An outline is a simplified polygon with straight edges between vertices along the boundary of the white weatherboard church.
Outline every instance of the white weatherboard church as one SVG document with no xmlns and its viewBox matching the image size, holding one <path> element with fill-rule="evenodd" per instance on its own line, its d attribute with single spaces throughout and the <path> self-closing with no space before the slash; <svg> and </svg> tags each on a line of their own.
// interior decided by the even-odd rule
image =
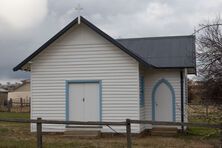
<svg viewBox="0 0 222 148">
<path fill-rule="evenodd" d="M 162 37 L 140 38 L 114 39 L 102 31 L 84 18 L 80 16 L 80 23 L 77 18 L 69 24 L 32 54 L 14 68 L 14 71 L 21 70 L 26 71 L 30 71 L 31 75 L 31 118 L 35 120 L 38 116 L 44 119 L 79 121 L 125 121 L 126 118 L 140 120 L 167 121 L 175 121 L 182 122 L 187 120 L 185 104 L 187 100 L 187 85 L 186 81 L 187 74 L 195 74 L 195 40 L 194 36 L 182 36 Z M 43 125 L 43 131 L 64 131 L 68 130 L 67 125 Z M 146 129 L 151 129 L 155 126 L 149 125 L 136 125 L 132 124 L 132 132 L 139 133 Z M 102 132 L 114 132 L 105 126 L 96 128 Z M 124 126 L 114 127 L 117 132 L 126 132 Z M 35 131 L 35 125 L 32 125 L 31 130 Z"/>
</svg>

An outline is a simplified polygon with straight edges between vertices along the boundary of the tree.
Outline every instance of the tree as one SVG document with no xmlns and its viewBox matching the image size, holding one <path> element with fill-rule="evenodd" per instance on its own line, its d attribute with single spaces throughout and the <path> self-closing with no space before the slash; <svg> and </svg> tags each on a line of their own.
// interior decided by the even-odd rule
<svg viewBox="0 0 222 148">
<path fill-rule="evenodd" d="M 202 81 L 192 80 L 193 79 L 188 79 L 188 94 L 189 98 L 188 102 L 191 103 L 200 103 L 201 101 L 202 94 L 204 90 Z"/>
<path fill-rule="evenodd" d="M 206 91 L 202 94 L 202 98 L 207 99 L 211 99 L 219 101 L 222 101 L 222 21 L 219 16 L 218 18 L 213 21 L 205 23 L 200 25 L 200 29 L 196 31 L 198 32 L 198 34 L 196 38 L 197 44 L 197 56 L 199 65 L 198 72 L 198 73 L 201 77 L 204 83 L 204 86 Z"/>
</svg>

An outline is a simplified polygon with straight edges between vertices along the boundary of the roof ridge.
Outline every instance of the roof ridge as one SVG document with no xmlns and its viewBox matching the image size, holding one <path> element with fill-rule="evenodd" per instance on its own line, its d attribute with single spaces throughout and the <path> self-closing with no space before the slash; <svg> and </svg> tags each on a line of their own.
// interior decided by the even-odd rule
<svg viewBox="0 0 222 148">
<path fill-rule="evenodd" d="M 149 37 L 142 37 L 128 38 L 122 38 L 116 39 L 117 41 L 122 40 L 127 40 L 142 39 L 160 39 L 164 38 L 162 39 L 171 38 L 183 38 L 188 37 L 192 38 L 196 36 L 193 35 L 182 35 L 178 36 L 163 36 Z"/>
</svg>

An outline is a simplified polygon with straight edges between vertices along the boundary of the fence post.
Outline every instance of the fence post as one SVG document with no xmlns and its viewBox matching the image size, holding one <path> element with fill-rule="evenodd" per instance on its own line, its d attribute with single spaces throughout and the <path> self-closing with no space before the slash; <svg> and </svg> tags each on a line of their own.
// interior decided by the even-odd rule
<svg viewBox="0 0 222 148">
<path fill-rule="evenodd" d="M 127 141 L 127 148 L 131 148 L 132 147 L 131 134 L 131 126 L 130 119 L 126 119 L 126 127 Z"/>
<path fill-rule="evenodd" d="M 29 97 L 28 103 L 29 109 L 29 113 L 31 109 L 31 97 Z"/>
<path fill-rule="evenodd" d="M 23 100 L 24 99 L 20 98 L 20 106 L 23 107 Z"/>
<path fill-rule="evenodd" d="M 222 148 L 222 122 L 220 125 L 220 148 Z"/>
<path fill-rule="evenodd" d="M 43 120 L 41 118 L 37 118 L 37 148 L 42 148 L 42 124 L 41 120 Z"/>
<path fill-rule="evenodd" d="M 9 112 L 11 112 L 12 104 L 12 98 L 10 98 L 7 105 L 8 111 Z"/>
<path fill-rule="evenodd" d="M 23 104 L 23 100 L 24 99 L 20 98 L 20 110 L 22 113 Z"/>
</svg>

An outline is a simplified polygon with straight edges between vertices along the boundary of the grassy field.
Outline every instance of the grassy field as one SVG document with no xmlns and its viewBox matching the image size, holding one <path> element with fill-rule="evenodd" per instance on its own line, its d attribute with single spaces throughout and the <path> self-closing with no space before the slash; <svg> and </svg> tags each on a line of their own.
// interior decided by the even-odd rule
<svg viewBox="0 0 222 148">
<path fill-rule="evenodd" d="M 188 118 L 189 122 L 195 123 L 196 122 L 202 123 L 217 124 L 221 124 L 222 122 L 222 114 L 220 109 L 219 111 L 219 106 L 212 105 L 208 106 L 208 116 L 206 116 L 206 106 L 202 105 L 189 105 L 188 108 L 188 114 L 189 114 Z M 220 134 L 220 133 L 219 129 L 206 128 L 198 127 L 191 127 L 193 128 L 189 128 L 188 133 L 191 135 L 200 136 L 210 138 L 214 137 L 215 138 L 219 138 Z"/>
<path fill-rule="evenodd" d="M 220 136 L 220 131 L 221 130 L 217 129 L 202 127 L 190 127 L 187 131 L 189 135 L 200 136 L 202 136 L 204 138 L 219 138 Z M 221 123 L 219 121 L 217 122 L 210 122 L 205 118 L 197 118 L 195 119 L 193 118 L 188 121 L 194 123 L 196 123 L 194 122 L 199 123 L 206 123 L 213 124 L 217 124 Z"/>
<path fill-rule="evenodd" d="M 218 138 L 212 137 L 195 136 L 187 135 L 185 136 L 179 135 L 175 137 L 157 137 L 145 135 L 141 136 L 133 137 L 133 148 L 140 148 L 155 147 L 159 148 L 166 147 L 177 147 L 184 148 L 182 147 L 204 148 L 208 148 L 215 147 L 219 142 Z M 43 135 L 43 142 L 45 148 L 99 148 L 107 147 L 105 148 L 121 148 L 126 147 L 126 137 L 115 137 L 93 138 L 82 139 L 80 138 L 66 137 L 63 135 L 48 135 Z M 18 123 L 10 123 L 0 122 L 0 147 L 7 148 L 31 148 L 36 146 L 36 137 L 35 133 L 30 133 L 30 124 Z M 29 118 L 29 113 L 4 113 L 0 112 L 0 118 Z M 198 132 L 194 130 L 196 132 Z"/>
<path fill-rule="evenodd" d="M 20 113 L 6 112 L 0 112 L 0 118 L 16 118 L 29 119 L 30 117 L 29 113 Z"/>
</svg>

